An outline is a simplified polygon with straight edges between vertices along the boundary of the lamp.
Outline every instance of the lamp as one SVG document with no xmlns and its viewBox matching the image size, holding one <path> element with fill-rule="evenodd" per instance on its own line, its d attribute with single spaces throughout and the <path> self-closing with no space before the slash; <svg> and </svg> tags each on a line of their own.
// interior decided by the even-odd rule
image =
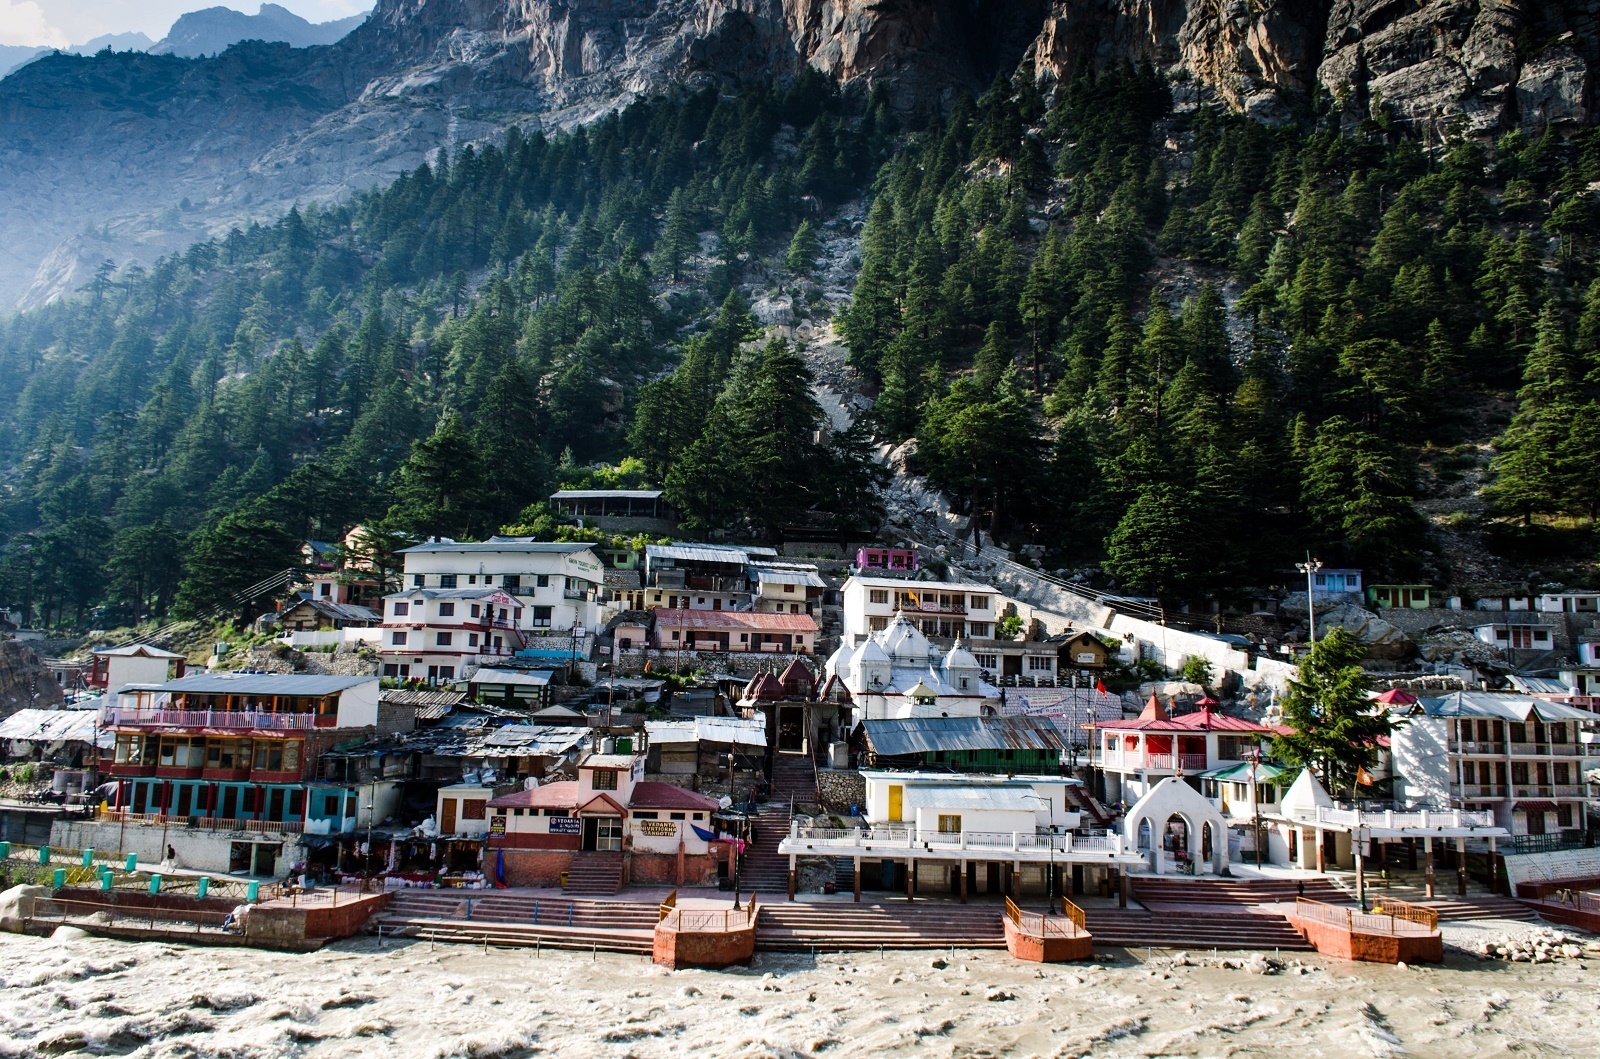
<svg viewBox="0 0 1600 1059">
<path fill-rule="evenodd" d="M 1308 643 L 1315 643 L 1314 595 L 1313 575 L 1322 568 L 1323 564 L 1318 560 L 1311 558 L 1308 551 L 1306 562 L 1294 564 L 1299 571 L 1306 574 L 1308 587 L 1308 620 L 1309 624 Z"/>
</svg>

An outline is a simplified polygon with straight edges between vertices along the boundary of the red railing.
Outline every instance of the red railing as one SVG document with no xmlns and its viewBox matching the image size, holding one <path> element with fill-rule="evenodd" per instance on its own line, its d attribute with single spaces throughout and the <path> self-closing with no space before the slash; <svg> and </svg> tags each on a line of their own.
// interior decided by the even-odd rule
<svg viewBox="0 0 1600 1059">
<path fill-rule="evenodd" d="M 154 814 L 139 814 L 117 809 L 105 809 L 96 814 L 100 822 L 117 822 L 135 826 L 167 827 L 175 830 L 228 831 L 301 834 L 304 826 L 303 821 L 271 821 L 199 816 L 185 816 Z"/>
<path fill-rule="evenodd" d="M 126 708 L 107 708 L 102 719 L 102 727 L 121 725 L 158 725 L 188 728 L 205 728 L 306 730 L 318 727 L 332 727 L 336 722 L 336 717 L 305 713 L 280 713 L 225 711 L 145 710 Z"/>
</svg>

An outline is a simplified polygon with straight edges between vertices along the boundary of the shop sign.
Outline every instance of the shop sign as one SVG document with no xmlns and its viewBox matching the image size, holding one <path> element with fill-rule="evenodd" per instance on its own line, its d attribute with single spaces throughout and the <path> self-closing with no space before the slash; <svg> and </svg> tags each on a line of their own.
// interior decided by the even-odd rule
<svg viewBox="0 0 1600 1059">
<path fill-rule="evenodd" d="M 670 821 L 656 821 L 646 820 L 637 822 L 637 826 L 641 833 L 648 836 L 663 837 L 671 837 L 677 834 L 677 823 Z"/>
<path fill-rule="evenodd" d="M 574 835 L 581 834 L 582 827 L 580 818 L 572 817 L 558 817 L 549 819 L 549 833 L 554 834 Z"/>
</svg>

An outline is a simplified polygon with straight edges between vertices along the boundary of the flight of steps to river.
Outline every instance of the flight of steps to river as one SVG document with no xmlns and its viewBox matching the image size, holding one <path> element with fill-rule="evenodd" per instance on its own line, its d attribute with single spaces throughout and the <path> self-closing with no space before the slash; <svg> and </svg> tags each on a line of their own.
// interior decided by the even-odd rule
<svg viewBox="0 0 1600 1059">
<path fill-rule="evenodd" d="M 654 903 L 535 897 L 515 894 L 407 890 L 394 893 L 387 909 L 372 920 L 368 931 L 442 941 L 485 942 L 496 945 L 576 949 L 649 954 L 660 907 Z"/>
<path fill-rule="evenodd" d="M 886 949 L 1004 948 L 1001 908 L 997 905 L 910 904 L 798 903 L 761 903 L 758 914 L 756 948 L 769 951 L 864 951 Z"/>
</svg>

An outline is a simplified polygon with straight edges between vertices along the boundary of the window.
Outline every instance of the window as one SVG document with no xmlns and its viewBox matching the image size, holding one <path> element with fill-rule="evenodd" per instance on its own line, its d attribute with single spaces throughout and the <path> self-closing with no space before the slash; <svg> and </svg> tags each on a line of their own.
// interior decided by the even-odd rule
<svg viewBox="0 0 1600 1059">
<path fill-rule="evenodd" d="M 962 831 L 962 817 L 957 814 L 939 814 L 938 819 L 938 831 L 942 834 L 956 834 Z"/>
<path fill-rule="evenodd" d="M 682 821 L 686 819 L 686 814 L 682 812 L 673 812 L 669 814 L 669 819 L 675 821 Z"/>
<path fill-rule="evenodd" d="M 250 760 L 250 739 L 215 739 L 208 741 L 206 749 L 206 768 L 226 770 L 248 769 Z"/>
<path fill-rule="evenodd" d="M 520 590 L 521 586 L 521 575 L 509 574 L 503 576 L 503 587 L 507 590 L 513 592 Z"/>
<path fill-rule="evenodd" d="M 319 585 L 319 594 L 323 597 L 329 597 L 331 594 L 331 583 L 324 582 Z"/>
<path fill-rule="evenodd" d="M 705 603 L 705 597 L 696 597 L 696 605 L 701 605 L 702 607 Z"/>
<path fill-rule="evenodd" d="M 694 821 L 702 821 L 704 818 L 704 813 L 696 813 L 691 816 Z"/>
<path fill-rule="evenodd" d="M 409 616 L 409 603 L 406 601 L 396 601 L 393 605 L 393 614 L 396 616 Z"/>
<path fill-rule="evenodd" d="M 740 642 L 745 643 L 749 642 L 749 633 L 740 633 Z"/>
<path fill-rule="evenodd" d="M 413 587 L 421 588 L 424 587 L 424 575 L 420 574 L 413 574 Z"/>
<path fill-rule="evenodd" d="M 439 605 L 439 617 L 453 617 L 455 613 L 455 604 L 452 602 L 441 602 Z"/>
<path fill-rule="evenodd" d="M 968 610 L 988 610 L 990 605 L 989 597 L 985 595 L 973 595 L 968 598 Z"/>
<path fill-rule="evenodd" d="M 969 636 L 973 638 L 985 639 L 990 638 L 991 631 L 991 627 L 989 623 L 968 623 Z"/>
<path fill-rule="evenodd" d="M 1562 828 L 1569 828 L 1574 826 L 1573 821 L 1574 817 L 1572 804 L 1566 803 L 1560 803 L 1557 807 L 1558 826 Z"/>
<path fill-rule="evenodd" d="M 285 767 L 284 743 L 276 741 L 260 742 L 255 743 L 253 766 L 254 770 L 277 772 L 284 771 Z"/>
<path fill-rule="evenodd" d="M 869 603 L 877 605 L 887 605 L 889 601 L 889 592 L 885 589 L 873 589 L 869 591 Z"/>
<path fill-rule="evenodd" d="M 659 820 L 659 813 L 652 811 L 635 811 L 631 814 L 634 820 Z"/>
<path fill-rule="evenodd" d="M 481 820 L 486 818 L 486 801 L 481 799 L 463 799 L 461 803 L 463 819 L 474 820 Z"/>
<path fill-rule="evenodd" d="M 205 750 L 205 737 L 162 737 L 160 745 L 159 765 L 178 768 L 196 768 L 203 767 Z"/>
<path fill-rule="evenodd" d="M 793 594 L 796 590 L 796 586 L 792 584 L 785 584 L 782 589 L 785 594 Z"/>
<path fill-rule="evenodd" d="M 476 585 L 476 575 L 468 574 L 468 585 Z"/>
<path fill-rule="evenodd" d="M 332 817 L 340 814 L 341 810 L 342 796 L 334 794 L 329 794 L 324 796 L 323 803 L 323 815 Z"/>
<path fill-rule="evenodd" d="M 440 666 L 438 669 L 438 676 L 443 679 L 448 680 L 454 679 L 455 675 L 455 671 L 453 666 Z"/>
<path fill-rule="evenodd" d="M 443 574 L 439 576 L 439 587 L 442 589 L 453 589 L 457 587 L 457 575 L 453 574 Z"/>
<path fill-rule="evenodd" d="M 469 633 L 467 644 L 470 647 L 475 647 L 479 646 L 479 633 Z"/>
<path fill-rule="evenodd" d="M 680 632 L 674 629 L 671 633 L 671 641 L 678 641 L 680 638 Z"/>
<path fill-rule="evenodd" d="M 408 641 L 408 633 L 405 631 L 393 631 L 391 643 L 396 646 L 405 646 Z"/>
<path fill-rule="evenodd" d="M 1032 656 L 1027 657 L 1027 668 L 1031 671 L 1035 672 L 1052 670 L 1052 659 L 1048 657 Z"/>
<path fill-rule="evenodd" d="M 868 620 L 868 627 L 870 632 L 882 631 L 886 629 L 888 618 L 879 616 L 881 617 L 870 617 Z"/>
<path fill-rule="evenodd" d="M 592 789 L 599 790 L 613 791 L 617 789 L 617 771 L 609 769 L 594 769 L 592 773 Z"/>
<path fill-rule="evenodd" d="M 481 617 L 481 608 L 479 604 L 470 604 L 469 616 L 476 619 Z"/>
<path fill-rule="evenodd" d="M 545 628 L 550 627 L 552 620 L 552 612 L 553 608 L 549 606 L 535 606 L 533 609 L 533 616 L 532 623 L 535 628 Z"/>
<path fill-rule="evenodd" d="M 443 647 L 452 645 L 453 634 L 450 632 L 438 632 L 436 638 L 437 645 Z"/>
<path fill-rule="evenodd" d="M 565 818 L 570 816 L 570 811 L 561 809 L 550 809 L 548 808 L 543 810 L 543 816 L 550 818 Z"/>
<path fill-rule="evenodd" d="M 975 654 L 974 658 L 980 668 L 986 670 L 993 670 L 997 668 L 997 655 L 991 654 Z"/>
<path fill-rule="evenodd" d="M 535 575 L 535 584 L 537 588 L 548 588 L 550 583 L 549 575 Z"/>
</svg>

